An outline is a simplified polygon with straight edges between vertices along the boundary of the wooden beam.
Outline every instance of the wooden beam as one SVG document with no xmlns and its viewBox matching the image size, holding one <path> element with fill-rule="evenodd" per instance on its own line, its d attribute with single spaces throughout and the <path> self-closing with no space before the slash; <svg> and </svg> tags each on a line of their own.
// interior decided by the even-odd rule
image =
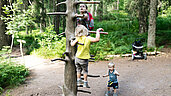
<svg viewBox="0 0 171 96">
<path fill-rule="evenodd" d="M 67 15 L 67 13 L 65 12 L 54 12 L 50 13 L 47 13 L 47 15 Z"/>
<path fill-rule="evenodd" d="M 55 61 L 60 60 L 66 62 L 68 62 L 66 60 L 61 58 L 59 58 L 51 60 L 52 62 Z"/>
<path fill-rule="evenodd" d="M 106 34 L 107 36 L 108 32 L 98 32 L 101 34 Z M 89 31 L 89 33 L 96 33 L 96 31 Z"/>
<path fill-rule="evenodd" d="M 66 0 L 65 2 L 62 2 L 55 5 L 57 6 L 62 4 L 66 4 Z"/>
<path fill-rule="evenodd" d="M 79 15 L 75 15 L 75 17 L 83 18 L 85 16 L 81 14 L 77 14 Z"/>
<path fill-rule="evenodd" d="M 76 1 L 75 4 L 100 4 L 100 1 Z"/>
</svg>

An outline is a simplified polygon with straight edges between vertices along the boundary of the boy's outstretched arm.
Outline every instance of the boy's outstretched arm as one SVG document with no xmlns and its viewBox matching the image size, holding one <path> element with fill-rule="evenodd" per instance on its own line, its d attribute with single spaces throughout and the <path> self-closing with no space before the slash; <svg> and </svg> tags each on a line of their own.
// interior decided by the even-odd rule
<svg viewBox="0 0 171 96">
<path fill-rule="evenodd" d="M 104 75 L 101 77 L 108 77 L 110 75 L 106 74 L 108 75 Z"/>
<path fill-rule="evenodd" d="M 96 38 L 91 38 L 91 42 L 98 42 L 100 39 L 100 31 L 104 31 L 103 30 L 102 28 L 98 28 L 96 32 Z"/>
</svg>

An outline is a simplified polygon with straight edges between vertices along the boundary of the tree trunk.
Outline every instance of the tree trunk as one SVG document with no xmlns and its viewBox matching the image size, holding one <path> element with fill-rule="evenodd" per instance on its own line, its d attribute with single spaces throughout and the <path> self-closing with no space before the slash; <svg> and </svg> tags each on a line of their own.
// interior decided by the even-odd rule
<svg viewBox="0 0 171 96">
<path fill-rule="evenodd" d="M 94 16 L 94 11 L 93 13 L 94 9 L 94 6 L 96 5 L 92 4 L 94 5 L 91 5 L 90 13 Z M 95 0 L 91 0 L 93 1 Z"/>
<path fill-rule="evenodd" d="M 0 19 L 0 48 L 2 48 L 2 46 L 9 45 L 9 37 L 5 34 L 6 26 L 3 20 Z M 7 0 L 0 0 L 0 16 L 1 18 L 1 15 L 5 16 L 5 13 L 4 15 L 2 7 L 7 4 Z"/>
<path fill-rule="evenodd" d="M 150 3 L 150 7 L 149 22 L 148 37 L 147 47 L 149 48 L 153 48 L 157 46 L 155 44 L 155 40 L 156 26 L 156 20 L 157 6 L 157 0 L 151 0 Z"/>
<path fill-rule="evenodd" d="M 117 0 L 117 10 L 119 10 L 119 0 Z"/>
<path fill-rule="evenodd" d="M 40 15 L 41 13 L 40 24 L 40 32 L 44 32 L 45 30 L 46 24 L 45 20 L 46 16 L 46 11 L 44 5 L 44 0 L 41 0 Z"/>
<path fill-rule="evenodd" d="M 140 0 L 138 1 L 139 3 L 138 4 L 139 8 L 139 12 L 138 16 L 139 22 L 139 33 L 144 33 L 148 31 L 147 28 L 148 30 L 147 20 L 149 19 L 147 19 L 149 14 L 149 10 L 148 12 L 149 7 L 149 3 L 150 1 L 149 0 L 145 0 L 145 1 Z"/>
<path fill-rule="evenodd" d="M 76 69 L 74 59 L 76 51 L 76 48 L 72 47 L 71 48 L 70 42 L 70 38 L 73 37 L 74 37 L 75 30 L 76 24 L 76 20 L 73 20 L 73 14 L 77 13 L 76 12 L 76 6 L 74 5 L 74 1 L 76 0 L 68 0 L 66 1 L 67 3 L 67 9 L 66 13 L 67 11 L 66 22 L 66 28 L 65 32 L 66 36 L 66 53 L 65 60 L 67 61 L 65 65 L 64 78 L 64 84 L 63 88 L 64 96 L 77 96 L 77 89 L 76 78 L 77 80 L 76 75 Z"/>
<path fill-rule="evenodd" d="M 63 32 L 65 31 L 66 23 L 66 19 L 64 15 L 63 17 Z"/>
<path fill-rule="evenodd" d="M 59 35 L 59 31 L 60 21 L 60 15 L 56 15 L 55 17 L 54 15 L 54 29 L 57 35 L 58 33 Z M 54 9 L 55 12 L 59 12 L 60 8 L 61 7 L 57 6 L 55 5 L 61 1 L 59 0 L 57 0 L 57 2 L 56 4 L 55 2 L 56 0 L 54 0 Z"/>
<path fill-rule="evenodd" d="M 98 12 L 97 13 L 99 17 L 99 21 L 102 21 L 103 13 L 103 0 L 100 0 L 101 3 L 98 7 L 98 11 L 97 9 Z"/>
</svg>

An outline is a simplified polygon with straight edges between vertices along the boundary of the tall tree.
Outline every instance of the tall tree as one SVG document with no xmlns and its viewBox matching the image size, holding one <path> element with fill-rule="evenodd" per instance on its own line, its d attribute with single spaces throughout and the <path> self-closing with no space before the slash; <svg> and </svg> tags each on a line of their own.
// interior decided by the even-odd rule
<svg viewBox="0 0 171 96">
<path fill-rule="evenodd" d="M 103 13 L 103 8 L 104 10 L 103 6 L 103 2 L 105 1 L 101 0 L 100 0 L 101 4 L 99 5 L 97 10 L 97 14 L 99 17 L 99 21 L 102 21 Z"/>
<path fill-rule="evenodd" d="M 139 33 L 143 33 L 148 31 L 148 25 L 147 20 L 148 22 L 149 8 L 149 4 L 150 0 L 125 0 L 127 1 L 126 4 L 126 9 L 131 16 L 134 17 L 138 17 L 139 25 Z"/>
<path fill-rule="evenodd" d="M 117 10 L 119 10 L 119 0 L 117 0 Z"/>
<path fill-rule="evenodd" d="M 149 12 L 149 6 L 150 0 L 138 0 L 138 13 L 139 27 L 139 33 L 144 33 L 148 31 L 148 27 L 147 23 Z"/>
<path fill-rule="evenodd" d="M 77 91 L 76 78 L 77 80 L 76 75 L 76 69 L 74 59 L 76 51 L 76 48 L 75 47 L 71 47 L 70 42 L 70 38 L 73 37 L 74 37 L 75 28 L 76 22 L 76 20 L 73 20 L 73 13 L 76 13 L 76 6 L 74 5 L 74 1 L 76 0 L 67 0 L 66 4 L 67 6 L 66 24 L 66 28 L 65 32 L 66 36 L 66 52 L 65 52 L 66 54 L 65 59 L 66 61 L 64 75 L 64 84 L 63 88 L 64 96 L 77 96 Z"/>
<path fill-rule="evenodd" d="M 0 42 L 0 48 L 5 45 L 8 45 L 9 43 L 9 39 L 7 35 L 5 34 L 6 26 L 3 20 L 1 20 L 1 18 L 0 19 L 0 40 L 1 44 Z M 5 13 L 4 15 L 2 7 L 7 4 L 7 0 L 0 0 L 0 17 L 1 17 L 1 15 L 5 16 Z"/>
<path fill-rule="evenodd" d="M 44 0 L 40 0 L 39 2 L 41 6 L 40 7 L 40 16 L 41 14 L 40 19 L 40 32 L 44 32 L 46 25 L 45 19 L 46 17 L 46 11 L 44 5 Z"/>
<path fill-rule="evenodd" d="M 156 20 L 157 6 L 157 0 L 150 0 L 150 9 L 149 20 L 148 35 L 148 39 L 147 46 L 148 48 L 152 48 L 156 47 L 155 40 L 156 26 Z"/>
<path fill-rule="evenodd" d="M 56 15 L 56 17 L 55 15 L 53 21 L 54 19 L 54 29 L 56 32 L 56 34 L 59 34 L 59 30 L 60 22 L 60 15 Z M 55 5 L 58 3 L 60 3 L 61 0 L 53 0 L 53 4 L 54 12 L 59 12 L 60 11 L 60 7 Z M 56 1 L 57 1 L 57 2 L 56 3 Z"/>
</svg>

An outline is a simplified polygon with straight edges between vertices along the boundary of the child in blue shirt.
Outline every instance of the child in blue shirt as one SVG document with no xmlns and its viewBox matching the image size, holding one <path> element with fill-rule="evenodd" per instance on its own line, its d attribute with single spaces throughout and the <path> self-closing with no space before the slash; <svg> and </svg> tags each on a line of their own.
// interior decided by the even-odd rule
<svg viewBox="0 0 171 96">
<path fill-rule="evenodd" d="M 113 96 L 117 96 L 116 91 L 117 88 L 118 90 L 118 83 L 117 76 L 119 76 L 119 74 L 115 69 L 115 64 L 111 62 L 108 64 L 108 70 L 109 68 L 108 73 L 107 75 L 103 75 L 103 77 L 108 77 L 109 75 L 109 79 L 107 87 L 108 91 L 106 95 L 107 96 L 110 94 L 110 87 L 113 87 L 114 91 L 114 92 Z"/>
</svg>

